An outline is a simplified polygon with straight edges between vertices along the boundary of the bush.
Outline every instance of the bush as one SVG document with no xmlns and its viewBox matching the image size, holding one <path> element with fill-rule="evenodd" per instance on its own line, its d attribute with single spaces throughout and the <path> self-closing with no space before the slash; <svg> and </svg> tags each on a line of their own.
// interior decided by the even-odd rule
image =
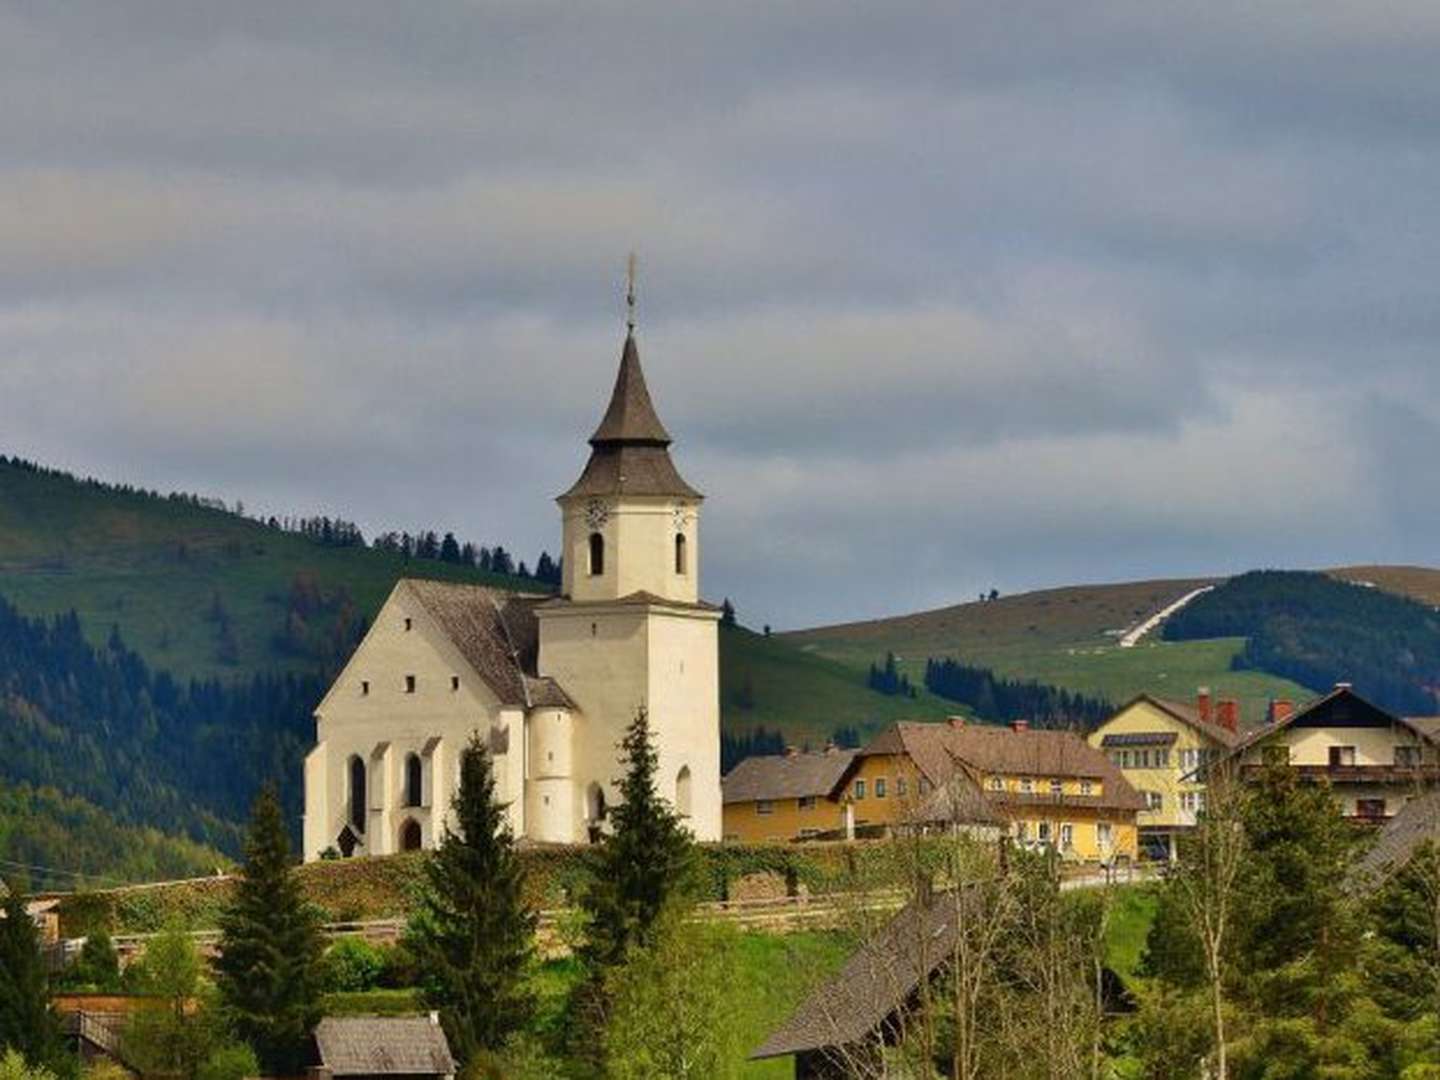
<svg viewBox="0 0 1440 1080">
<path fill-rule="evenodd" d="M 323 961 L 322 987 L 328 992 L 362 992 L 379 987 L 386 967 L 386 951 L 360 937 L 350 936 L 339 939 L 326 951 Z"/>
<path fill-rule="evenodd" d="M 244 1080 L 248 1077 L 260 1076 L 260 1066 L 256 1056 L 249 1046 L 237 1043 L 223 1046 L 213 1052 L 197 1070 L 196 1080 Z"/>
</svg>

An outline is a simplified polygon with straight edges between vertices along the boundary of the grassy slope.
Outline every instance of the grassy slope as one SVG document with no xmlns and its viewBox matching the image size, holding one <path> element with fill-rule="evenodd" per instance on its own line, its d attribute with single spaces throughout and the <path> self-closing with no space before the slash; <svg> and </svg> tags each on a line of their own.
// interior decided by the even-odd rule
<svg viewBox="0 0 1440 1080">
<path fill-rule="evenodd" d="M 327 591 L 345 588 L 361 611 L 373 615 L 399 575 L 408 575 L 521 585 L 511 579 L 429 561 L 407 561 L 372 550 L 328 548 L 226 512 L 151 497 L 108 491 L 0 464 L 0 591 L 26 613 L 48 615 L 74 608 L 92 641 L 103 642 L 112 625 L 118 625 L 128 644 L 152 665 L 182 675 L 236 675 L 281 667 L 310 668 L 310 662 L 275 655 L 269 640 L 282 626 L 290 584 L 296 574 L 309 574 Z M 216 625 L 204 618 L 217 591 L 231 616 L 239 650 L 239 664 L 226 666 L 216 658 Z"/>
<path fill-rule="evenodd" d="M 1105 696 L 1117 704 L 1142 691 L 1188 700 L 1199 685 L 1209 685 L 1217 695 L 1239 697 L 1246 723 L 1258 723 L 1271 696 L 1306 699 L 1312 694 L 1289 681 L 1258 673 L 1229 671 L 1230 662 L 1243 643 L 1238 639 L 1166 644 L 1151 634 L 1133 649 L 1119 649 L 1118 634 L 1202 584 L 1207 579 L 1179 579 L 1044 590 L 894 618 L 806 630 L 783 636 L 816 656 L 861 668 L 888 650 L 896 653 L 914 681 L 920 678 L 927 656 L 952 656 L 1011 675 Z"/>
<path fill-rule="evenodd" d="M 781 730 L 798 743 L 808 741 L 817 748 L 840 725 L 854 726 L 862 731 L 873 730 L 894 719 L 944 716 L 960 711 L 958 706 L 921 690 L 917 699 L 886 696 L 869 690 L 864 681 L 870 658 L 866 657 L 858 667 L 804 650 L 778 636 L 766 637 L 739 627 L 721 630 L 721 667 L 724 722 L 727 730 L 742 731 L 757 726 Z M 747 684 L 753 692 L 754 708 L 742 710 L 735 702 L 735 695 Z"/>
<path fill-rule="evenodd" d="M 1356 582 L 1368 582 L 1386 591 L 1410 597 L 1424 603 L 1440 606 L 1440 569 L 1411 566 L 1389 566 L 1360 565 L 1337 568 L 1329 571 L 1333 576 Z"/>
</svg>

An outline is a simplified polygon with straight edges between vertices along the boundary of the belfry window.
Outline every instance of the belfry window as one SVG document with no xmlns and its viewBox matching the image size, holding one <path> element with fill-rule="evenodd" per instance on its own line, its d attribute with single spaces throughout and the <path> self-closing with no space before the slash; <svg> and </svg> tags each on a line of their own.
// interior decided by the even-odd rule
<svg viewBox="0 0 1440 1080">
<path fill-rule="evenodd" d="M 674 540 L 674 552 L 675 574 L 684 576 L 687 572 L 687 541 L 684 533 L 676 533 Z"/>
<path fill-rule="evenodd" d="M 349 763 L 350 797 L 349 816 L 349 823 L 357 833 L 365 832 L 366 768 L 364 762 L 359 756 L 351 756 Z"/>
<path fill-rule="evenodd" d="M 594 532 L 589 535 L 589 571 L 591 576 L 599 576 L 604 574 L 605 549 L 604 538 L 600 533 Z"/>
</svg>

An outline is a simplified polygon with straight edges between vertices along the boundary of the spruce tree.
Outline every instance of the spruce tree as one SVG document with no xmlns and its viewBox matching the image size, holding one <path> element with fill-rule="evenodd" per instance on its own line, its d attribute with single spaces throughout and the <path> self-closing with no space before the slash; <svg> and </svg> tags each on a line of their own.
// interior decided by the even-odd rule
<svg viewBox="0 0 1440 1080">
<path fill-rule="evenodd" d="M 36 1066 L 54 1063 L 60 1052 L 58 1024 L 49 1004 L 48 978 L 37 927 L 27 911 L 24 898 L 15 890 L 5 897 L 0 925 L 0 1047 L 17 1049 L 29 1064 Z"/>
<path fill-rule="evenodd" d="M 626 774 L 620 783 L 620 803 L 609 813 L 614 830 L 595 847 L 590 867 L 592 880 L 582 900 L 590 921 L 584 956 L 594 967 L 603 968 L 623 962 L 630 946 L 652 944 L 658 918 L 670 903 L 685 899 L 694 879 L 695 861 L 692 837 L 671 806 L 661 799 L 656 788 L 658 761 L 645 708 L 640 707 L 621 745 Z"/>
<path fill-rule="evenodd" d="M 439 847 L 425 865 L 425 886 L 406 938 L 422 973 L 422 995 L 428 1007 L 438 1010 L 451 1048 L 463 1062 L 480 1052 L 500 1050 L 509 1036 L 529 1023 L 536 1003 L 525 982 L 532 959 L 536 916 L 524 902 L 525 871 L 502 805 L 497 798 L 491 760 L 487 747 L 477 733 L 462 753 L 459 788 L 452 804 L 459 832 L 446 831 Z"/>
<path fill-rule="evenodd" d="M 263 1065 L 273 1074 L 292 1075 L 303 1070 L 308 1037 L 319 1016 L 320 964 L 323 948 L 317 911 L 304 900 L 291 866 L 288 837 L 274 788 L 267 785 L 255 801 L 245 847 L 245 863 L 231 903 L 221 916 L 221 954 L 215 963 L 216 980 L 225 1009 L 237 1035 L 255 1049 Z"/>
</svg>

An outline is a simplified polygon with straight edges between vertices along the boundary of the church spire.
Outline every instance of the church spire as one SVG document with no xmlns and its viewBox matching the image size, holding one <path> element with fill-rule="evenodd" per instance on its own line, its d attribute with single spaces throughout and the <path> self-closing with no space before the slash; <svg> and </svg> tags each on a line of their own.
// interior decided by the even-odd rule
<svg viewBox="0 0 1440 1080">
<path fill-rule="evenodd" d="M 620 366 L 609 406 L 599 426 L 589 440 L 592 446 L 609 445 L 669 445 L 671 439 L 656 413 L 646 385 L 635 340 L 636 256 L 631 252 L 627 265 L 626 301 L 627 309 L 626 323 L 627 329 Z"/>
</svg>

